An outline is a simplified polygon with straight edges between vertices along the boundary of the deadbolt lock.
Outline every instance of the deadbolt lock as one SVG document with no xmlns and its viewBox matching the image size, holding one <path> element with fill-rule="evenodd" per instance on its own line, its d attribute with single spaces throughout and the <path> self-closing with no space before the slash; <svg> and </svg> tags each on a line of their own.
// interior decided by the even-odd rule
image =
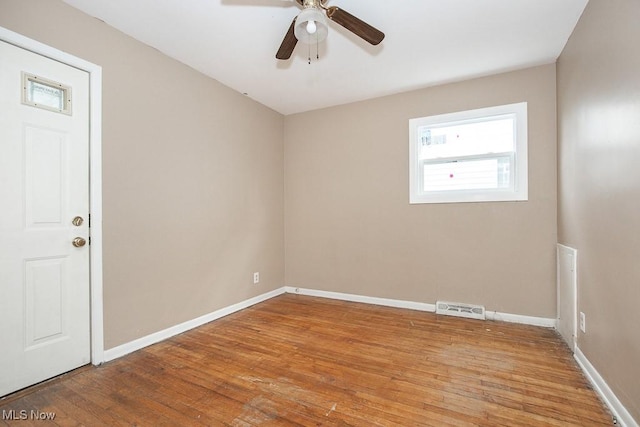
<svg viewBox="0 0 640 427">
<path fill-rule="evenodd" d="M 81 216 L 77 216 L 72 220 L 72 224 L 75 226 L 80 226 L 82 225 L 84 221 L 82 217 Z"/>
</svg>

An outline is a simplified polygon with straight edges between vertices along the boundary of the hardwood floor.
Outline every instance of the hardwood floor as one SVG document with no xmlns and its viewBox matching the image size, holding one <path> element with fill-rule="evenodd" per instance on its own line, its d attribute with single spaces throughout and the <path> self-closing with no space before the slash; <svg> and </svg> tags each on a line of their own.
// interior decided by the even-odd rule
<svg viewBox="0 0 640 427">
<path fill-rule="evenodd" d="M 285 294 L 96 368 L 86 368 L 0 401 L 0 425 L 173 426 L 207 425 L 212 426 L 500 426 L 585 426 L 612 425 L 612 418 L 592 390 L 557 333 L 550 329 L 488 321 L 468 320 L 429 313 Z M 43 418 L 54 412 L 54 421 L 35 420 L 36 413 Z M 7 420 L 12 417 L 26 420 Z"/>
</svg>

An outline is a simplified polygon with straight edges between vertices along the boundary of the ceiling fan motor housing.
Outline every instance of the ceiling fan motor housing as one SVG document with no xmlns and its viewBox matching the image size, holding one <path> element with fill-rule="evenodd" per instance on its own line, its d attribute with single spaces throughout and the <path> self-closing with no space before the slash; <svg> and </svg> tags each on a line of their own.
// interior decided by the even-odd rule
<svg viewBox="0 0 640 427">
<path fill-rule="evenodd" d="M 296 0 L 297 3 L 304 7 L 312 6 L 313 7 L 321 7 L 325 4 L 327 0 Z"/>
</svg>

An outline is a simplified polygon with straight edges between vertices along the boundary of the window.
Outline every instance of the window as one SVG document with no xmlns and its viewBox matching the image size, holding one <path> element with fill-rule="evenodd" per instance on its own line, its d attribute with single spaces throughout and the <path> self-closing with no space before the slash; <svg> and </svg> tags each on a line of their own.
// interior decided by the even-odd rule
<svg viewBox="0 0 640 427">
<path fill-rule="evenodd" d="M 438 203 L 528 200 L 527 167 L 527 103 L 514 104 L 413 119 L 409 120 L 410 130 L 410 203 Z"/>
<path fill-rule="evenodd" d="M 22 81 L 23 85 L 22 96 L 22 103 L 28 105 L 39 108 L 71 115 L 71 88 L 62 84 L 54 82 L 38 76 L 22 72 Z"/>
</svg>

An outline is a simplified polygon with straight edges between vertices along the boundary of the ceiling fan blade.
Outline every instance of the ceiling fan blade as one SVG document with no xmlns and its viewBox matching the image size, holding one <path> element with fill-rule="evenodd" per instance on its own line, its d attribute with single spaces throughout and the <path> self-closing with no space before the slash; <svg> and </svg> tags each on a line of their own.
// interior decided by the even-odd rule
<svg viewBox="0 0 640 427">
<path fill-rule="evenodd" d="M 285 60 L 290 58 L 298 40 L 295 36 L 294 31 L 295 23 L 296 19 L 294 18 L 283 40 L 279 49 L 276 54 L 276 58 L 281 60 Z"/>
<path fill-rule="evenodd" d="M 335 6 L 333 6 L 326 9 L 327 17 L 363 39 L 373 45 L 377 45 L 383 40 L 385 36 L 382 32 L 347 12 Z"/>
</svg>

